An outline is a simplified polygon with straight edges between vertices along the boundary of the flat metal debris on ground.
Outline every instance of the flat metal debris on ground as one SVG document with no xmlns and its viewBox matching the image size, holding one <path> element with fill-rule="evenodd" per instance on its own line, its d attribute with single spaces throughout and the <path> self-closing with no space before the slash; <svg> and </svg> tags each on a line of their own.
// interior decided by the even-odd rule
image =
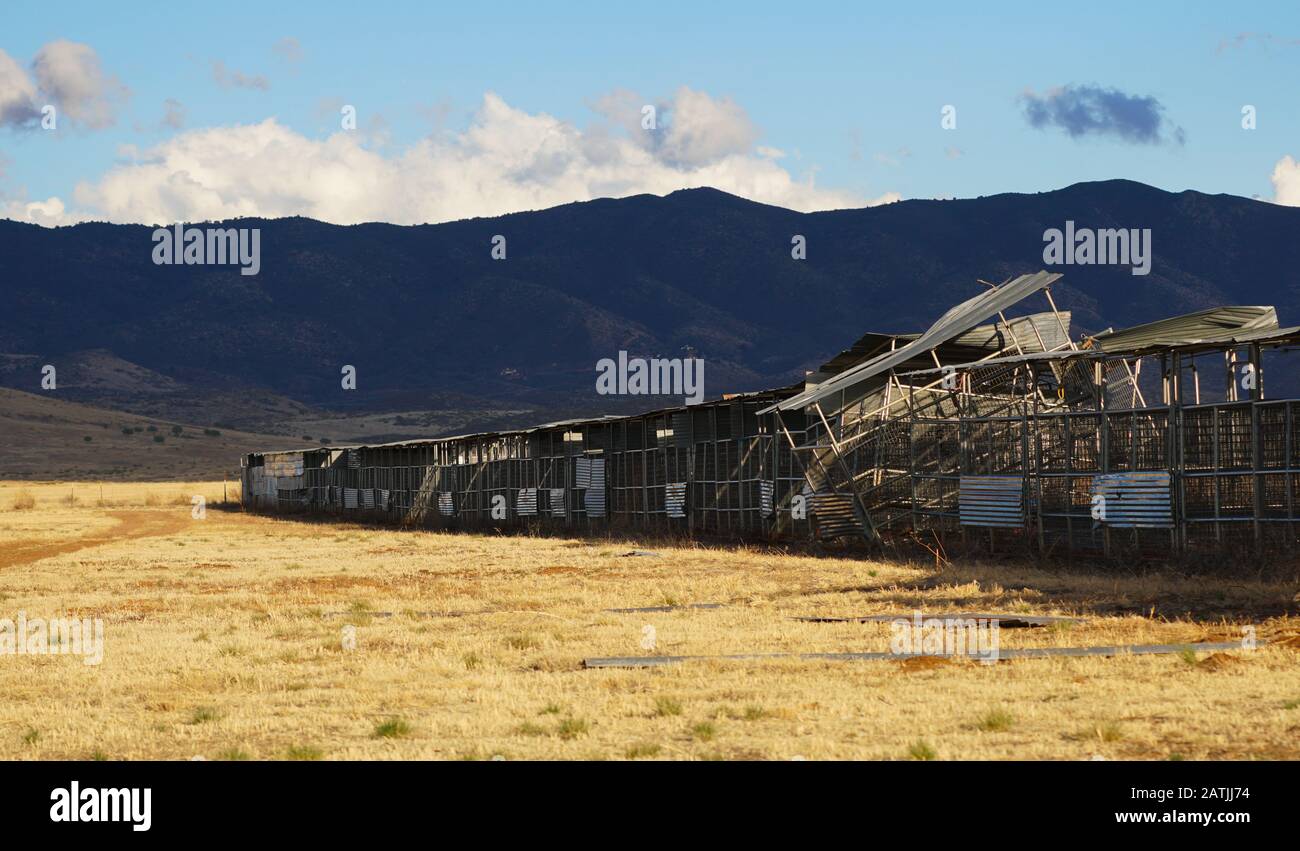
<svg viewBox="0 0 1300 851">
<path fill-rule="evenodd" d="M 927 656 L 946 659 L 986 661 L 977 655 L 948 654 L 901 654 L 882 651 L 854 653 L 759 653 L 724 655 L 681 656 L 603 657 L 583 659 L 584 668 L 633 668 L 663 666 L 693 661 L 760 661 L 783 660 L 826 661 L 875 661 L 898 660 Z M 1203 643 L 1180 644 L 1029 648 L 999 650 L 995 661 L 1060 657 L 1109 657 L 1129 655 L 1149 655 L 1182 653 L 1186 651 L 1205 652 L 1243 649 L 1240 642 L 1207 642 Z"/>
<path fill-rule="evenodd" d="M 995 622 L 1002 628 L 1021 628 L 1045 626 L 1057 623 L 1082 623 L 1085 619 L 1066 616 L 1051 616 L 965 612 L 953 613 L 914 613 L 907 614 L 887 614 L 852 616 L 796 616 L 793 620 L 811 623 L 860 623 L 875 622 L 892 623 L 900 620 L 910 622 L 917 619 L 922 621 L 963 622 L 968 620 Z"/>
<path fill-rule="evenodd" d="M 608 613 L 654 613 L 693 609 L 706 610 L 723 608 L 727 605 L 723 603 L 697 603 L 699 604 L 676 605 L 665 605 L 644 607 L 622 608 L 613 608 L 602 610 Z"/>
</svg>

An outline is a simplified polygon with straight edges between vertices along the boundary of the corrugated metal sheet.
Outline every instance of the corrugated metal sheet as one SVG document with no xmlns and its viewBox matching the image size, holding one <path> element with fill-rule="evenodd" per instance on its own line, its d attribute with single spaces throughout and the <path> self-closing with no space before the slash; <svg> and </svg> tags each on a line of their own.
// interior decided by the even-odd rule
<svg viewBox="0 0 1300 851">
<path fill-rule="evenodd" d="M 914 340 L 920 334 L 893 334 L 874 332 L 867 332 L 849 347 L 821 365 L 812 379 L 818 381 L 834 376 L 865 360 L 877 356 L 895 346 Z"/>
<path fill-rule="evenodd" d="M 1013 337 L 1027 353 L 1055 349 L 1067 344 L 1071 315 L 1069 311 L 1061 311 L 1059 316 L 1049 311 L 1008 319 L 1009 328 L 999 323 L 980 325 L 948 341 L 952 345 L 984 349 L 999 349 L 1013 344 Z M 860 363 L 918 339 L 919 333 L 894 334 L 870 332 L 861 337 L 851 346 L 820 366 L 817 372 L 809 376 L 807 381 L 812 384 L 822 382 Z"/>
<path fill-rule="evenodd" d="M 549 490 L 550 496 L 550 508 L 552 516 L 563 517 L 566 515 L 565 504 L 565 490 L 562 488 L 553 488 Z"/>
<path fill-rule="evenodd" d="M 439 493 L 438 502 L 439 513 L 446 516 L 451 516 L 455 514 L 453 493 L 444 491 Z"/>
<path fill-rule="evenodd" d="M 685 507 L 687 483 L 683 482 L 668 483 L 665 487 L 665 505 L 667 516 L 674 518 L 685 518 Z"/>
<path fill-rule="evenodd" d="M 516 508 L 517 514 L 524 516 L 536 515 L 538 513 L 537 498 L 537 488 L 521 488 L 518 493 Z"/>
<path fill-rule="evenodd" d="M 949 310 L 917 339 L 898 349 L 875 357 L 813 388 L 762 410 L 760 414 L 776 410 L 787 410 L 807 407 L 842 391 L 851 398 L 864 387 L 869 380 L 935 347 L 975 328 L 989 318 L 1048 286 L 1060 278 L 1060 274 L 1042 271 L 1029 275 L 1023 275 L 1001 286 L 989 289 Z"/>
<path fill-rule="evenodd" d="M 1009 355 L 964 363 L 950 364 L 941 367 L 931 367 L 899 373 L 900 378 L 922 378 L 941 374 L 950 369 L 959 371 L 972 368 L 989 368 L 1020 363 L 1065 361 L 1070 359 L 1089 360 L 1101 359 L 1101 352 L 1082 350 L 1059 350 L 1045 353 L 1031 353 L 1023 355 Z"/>
<path fill-rule="evenodd" d="M 1087 361 L 1104 360 L 1107 353 L 1098 348 L 1073 350 L 1061 350 L 1044 353 L 1031 353 L 1023 355 L 1009 355 L 981 360 L 915 370 L 899 373 L 902 378 L 921 378 L 940 374 L 946 369 L 963 370 L 973 368 L 990 368 L 1028 362 L 1059 362 L 1073 360 Z M 1300 342 L 1300 325 L 1282 328 L 1251 331 L 1230 332 L 1217 339 L 1187 339 L 1175 342 L 1154 343 L 1146 344 L 1142 348 L 1158 349 L 1164 346 L 1195 346 L 1203 344 L 1209 346 L 1226 343 L 1249 343 L 1274 344 Z"/>
<path fill-rule="evenodd" d="M 1018 344 L 1025 353 L 1032 353 L 1061 348 L 1069 344 L 1070 311 L 1062 311 L 1058 314 L 1045 312 L 1010 318 L 1005 325 L 1000 322 L 979 326 L 948 341 L 949 344 L 992 350 L 1012 347 Z"/>
<path fill-rule="evenodd" d="M 959 502 L 960 524 L 968 526 L 1022 528 L 1025 523 L 1023 507 L 1024 480 L 1022 476 L 974 476 L 962 475 L 959 484 Z"/>
<path fill-rule="evenodd" d="M 589 487 L 584 492 L 584 507 L 589 517 L 605 517 L 605 463 L 603 458 L 591 458 L 589 472 L 590 482 Z"/>
<path fill-rule="evenodd" d="M 304 459 L 302 453 L 284 453 L 266 457 L 264 461 L 265 474 L 277 477 L 293 477 L 303 475 Z"/>
<path fill-rule="evenodd" d="M 1176 345 L 1231 338 L 1237 334 L 1276 331 L 1279 327 L 1275 308 L 1268 306 L 1224 306 L 1099 334 L 1092 338 L 1097 348 L 1110 353 L 1134 350 L 1150 346 Z"/>
<path fill-rule="evenodd" d="M 774 512 L 774 484 L 770 481 L 762 481 L 759 483 L 760 495 L 760 515 L 764 517 L 770 517 Z"/>
<path fill-rule="evenodd" d="M 814 493 L 810 499 L 811 509 L 816 518 L 816 531 L 819 538 L 825 540 L 843 537 L 862 537 L 863 528 L 857 517 L 852 496 L 834 493 Z"/>
<path fill-rule="evenodd" d="M 1100 510 L 1102 523 L 1108 526 L 1123 528 L 1169 528 L 1173 526 L 1171 494 L 1171 476 L 1167 471 L 1150 472 L 1129 472 L 1098 475 L 1092 480 L 1092 492 L 1094 500 L 1094 511 Z M 1099 505 L 1096 500 L 1100 495 L 1105 501 Z"/>
</svg>

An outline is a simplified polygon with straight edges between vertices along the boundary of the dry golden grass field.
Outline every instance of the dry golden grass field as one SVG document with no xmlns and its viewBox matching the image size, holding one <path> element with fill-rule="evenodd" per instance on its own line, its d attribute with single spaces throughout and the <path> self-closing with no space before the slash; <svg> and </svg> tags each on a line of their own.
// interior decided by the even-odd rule
<svg viewBox="0 0 1300 851">
<path fill-rule="evenodd" d="M 1300 759 L 1300 628 L 1294 582 L 1052 570 L 1005 564 L 911 565 L 778 553 L 756 548 L 675 547 L 652 541 L 436 534 L 270 518 L 210 507 L 204 519 L 191 518 L 190 495 L 220 501 L 223 483 L 105 484 L 0 483 L 0 618 L 102 617 L 104 625 L 103 663 L 89 666 L 75 655 L 0 655 L 0 758 L 9 759 L 538 759 Z M 925 658 L 902 661 L 697 661 L 650 669 L 584 670 L 584 657 L 644 655 L 645 626 L 654 627 L 656 653 L 672 655 L 887 650 L 890 628 L 884 623 L 806 623 L 794 616 L 910 612 L 916 609 L 1076 615 L 1078 625 L 1001 631 L 1002 648 L 1236 640 L 1249 624 L 1266 644 L 1255 650 L 1139 657 L 1016 660 L 990 665 Z M 621 614 L 606 609 L 717 602 L 721 608 Z"/>
</svg>

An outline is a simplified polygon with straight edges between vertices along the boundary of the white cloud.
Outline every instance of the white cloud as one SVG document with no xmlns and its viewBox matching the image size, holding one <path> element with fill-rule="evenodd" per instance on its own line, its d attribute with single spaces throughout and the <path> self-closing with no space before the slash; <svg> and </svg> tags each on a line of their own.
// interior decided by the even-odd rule
<svg viewBox="0 0 1300 851">
<path fill-rule="evenodd" d="M 19 63 L 4 51 L 0 49 L 0 126 L 21 126 L 39 118 L 39 110 L 35 107 L 36 95 L 36 87 Z"/>
<path fill-rule="evenodd" d="M 662 161 L 682 167 L 699 166 L 733 154 L 748 154 L 760 134 L 743 109 L 729 98 L 716 99 L 707 94 L 682 86 L 672 100 L 653 103 L 628 90 L 618 90 L 599 99 L 590 106 L 614 126 L 623 129 L 634 144 L 655 154 Z M 646 107 L 654 107 L 653 126 L 646 126 Z"/>
<path fill-rule="evenodd" d="M 744 155 L 750 151 L 759 133 L 742 108 L 728 98 L 714 99 L 707 94 L 682 87 L 669 111 L 669 124 L 664 142 L 658 150 L 665 161 L 685 166 L 699 166 L 733 155 Z"/>
<path fill-rule="evenodd" d="M 709 186 L 761 202 L 804 211 L 850 207 L 900 200 L 894 192 L 870 201 L 851 193 L 817 187 L 811 177 L 799 180 L 778 163 L 775 150 L 755 150 L 753 128 L 736 105 L 683 89 L 668 107 L 673 119 L 666 138 L 650 144 L 640 138 L 640 104 L 636 102 L 634 131 L 598 126 L 585 131 L 546 114 L 531 114 L 513 107 L 489 92 L 469 127 L 463 133 L 433 135 L 390 155 L 366 146 L 366 134 L 340 131 L 323 139 L 310 139 L 269 118 L 257 124 L 196 130 L 179 134 L 75 189 L 78 212 L 63 212 L 64 222 L 89 217 L 150 224 L 250 216 L 277 217 L 300 215 L 342 224 L 376 220 L 402 224 L 433 222 L 543 208 L 579 200 Z"/>
<path fill-rule="evenodd" d="M 1300 206 L 1300 163 L 1288 154 L 1276 163 L 1271 179 L 1274 189 L 1274 199 L 1276 203 L 1291 206 Z"/>
<path fill-rule="evenodd" d="M 73 224 L 84 220 L 88 217 L 67 211 L 62 201 L 57 196 L 43 201 L 28 202 L 20 200 L 6 201 L 0 199 L 0 218 L 16 220 L 50 227 Z"/>
<path fill-rule="evenodd" d="M 91 129 L 101 129 L 115 124 L 117 111 L 130 95 L 129 90 L 115 77 L 105 74 L 97 54 L 87 45 L 64 40 L 47 43 L 32 60 L 30 73 L 4 51 L 0 49 L 0 127 L 33 127 L 41 117 L 41 108 L 48 103 L 58 108 L 57 117 Z"/>
<path fill-rule="evenodd" d="M 96 52 L 87 45 L 59 39 L 42 47 L 33 60 L 32 67 L 38 89 L 58 105 L 62 114 L 76 122 L 95 129 L 111 126 L 115 121 L 115 113 L 129 95 L 129 90 L 115 77 L 105 75 Z"/>
</svg>

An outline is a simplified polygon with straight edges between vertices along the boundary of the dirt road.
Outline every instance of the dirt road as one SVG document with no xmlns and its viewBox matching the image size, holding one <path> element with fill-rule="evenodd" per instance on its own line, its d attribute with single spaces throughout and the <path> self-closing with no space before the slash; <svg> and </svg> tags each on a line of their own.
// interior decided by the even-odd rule
<svg viewBox="0 0 1300 851">
<path fill-rule="evenodd" d="M 128 510 L 108 511 L 107 515 L 118 521 L 117 525 L 105 531 L 66 541 L 51 542 L 35 539 L 18 541 L 0 551 L 0 569 L 31 563 L 47 558 L 125 540 L 172 534 L 185 528 L 190 521 L 188 508 L 177 510 Z"/>
</svg>

